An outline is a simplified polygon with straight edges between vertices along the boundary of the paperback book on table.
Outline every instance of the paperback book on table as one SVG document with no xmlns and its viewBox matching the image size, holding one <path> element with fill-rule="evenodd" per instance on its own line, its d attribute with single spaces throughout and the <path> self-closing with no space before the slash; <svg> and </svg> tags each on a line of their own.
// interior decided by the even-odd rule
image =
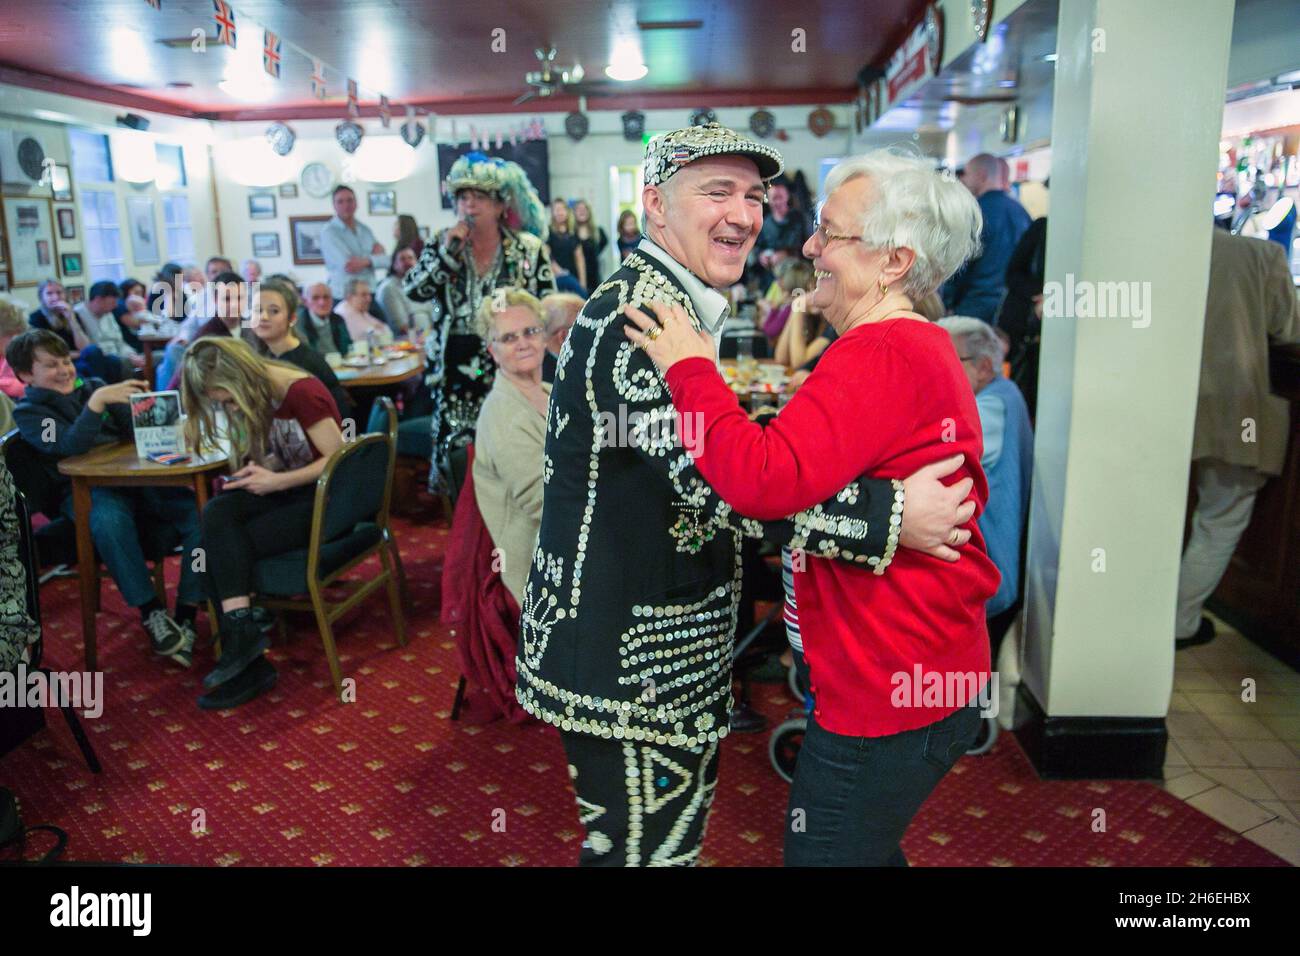
<svg viewBox="0 0 1300 956">
<path fill-rule="evenodd" d="M 130 398 L 134 437 L 138 457 L 145 459 L 151 455 L 164 454 L 185 454 L 180 394 L 177 390 L 134 394 Z"/>
</svg>

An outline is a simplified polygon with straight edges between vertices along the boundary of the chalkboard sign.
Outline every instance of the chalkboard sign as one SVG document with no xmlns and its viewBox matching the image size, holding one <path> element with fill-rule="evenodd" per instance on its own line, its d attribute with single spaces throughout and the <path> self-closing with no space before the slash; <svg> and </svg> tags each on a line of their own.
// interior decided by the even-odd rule
<svg viewBox="0 0 1300 956">
<path fill-rule="evenodd" d="M 517 143 L 503 142 L 500 148 L 493 147 L 481 149 L 486 155 L 518 163 L 525 171 L 532 185 L 536 189 L 543 204 L 549 203 L 549 157 L 547 140 L 541 139 Z M 437 144 L 438 167 L 443 181 L 453 164 L 459 157 L 473 151 L 476 147 L 467 142 L 456 144 Z M 442 207 L 451 210 L 454 205 L 454 196 L 442 195 Z"/>
</svg>

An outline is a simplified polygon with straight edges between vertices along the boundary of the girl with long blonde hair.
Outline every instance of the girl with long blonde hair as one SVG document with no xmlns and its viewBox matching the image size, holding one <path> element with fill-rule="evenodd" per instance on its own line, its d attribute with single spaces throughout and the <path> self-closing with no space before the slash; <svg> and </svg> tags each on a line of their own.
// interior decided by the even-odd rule
<svg viewBox="0 0 1300 956">
<path fill-rule="evenodd" d="M 263 656 L 269 644 L 251 615 L 253 569 L 257 560 L 306 547 L 310 537 L 315 483 L 329 459 L 343 444 L 340 416 L 332 396 L 319 379 L 291 365 L 257 356 L 248 344 L 235 338 L 207 337 L 194 342 L 185 353 L 181 374 L 182 400 L 187 413 L 186 436 L 191 448 L 212 447 L 218 443 L 217 405 L 222 406 L 228 419 L 233 473 L 220 494 L 210 500 L 203 512 L 203 537 L 209 586 L 221 609 L 222 654 L 217 666 L 202 682 L 210 692 L 198 700 L 201 707 L 219 709 L 246 702 L 275 684 L 275 670 Z"/>
</svg>

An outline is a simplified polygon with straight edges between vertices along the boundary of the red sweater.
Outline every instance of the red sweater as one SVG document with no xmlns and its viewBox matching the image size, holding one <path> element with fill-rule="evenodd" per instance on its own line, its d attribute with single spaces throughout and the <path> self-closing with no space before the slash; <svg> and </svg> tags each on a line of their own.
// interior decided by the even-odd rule
<svg viewBox="0 0 1300 956">
<path fill-rule="evenodd" d="M 738 512 L 764 521 L 790 515 L 824 501 L 865 473 L 877 478 L 905 478 L 923 466 L 958 453 L 966 455 L 964 464 L 947 482 L 972 477 L 978 511 L 965 526 L 973 535 L 955 565 L 900 547 L 883 575 L 862 564 L 815 557 L 817 535 L 810 537 L 805 572 L 795 574 L 795 594 L 820 726 L 841 735 L 876 737 L 928 726 L 966 704 L 989 677 L 989 648 L 983 605 L 995 592 L 1000 577 L 987 554 L 975 519 L 987 499 L 987 484 L 981 468 L 982 434 L 974 397 L 946 330 L 914 319 L 890 319 L 853 328 L 828 349 L 807 381 L 766 428 L 750 421 L 709 360 L 697 357 L 674 364 L 666 376 L 679 416 L 695 415 L 695 462 L 705 480 Z"/>
</svg>

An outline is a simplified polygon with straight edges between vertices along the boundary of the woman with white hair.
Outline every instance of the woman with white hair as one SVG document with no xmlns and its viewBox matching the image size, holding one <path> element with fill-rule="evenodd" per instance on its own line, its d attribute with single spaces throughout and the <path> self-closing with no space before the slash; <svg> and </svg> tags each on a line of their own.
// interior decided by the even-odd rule
<svg viewBox="0 0 1300 956">
<path fill-rule="evenodd" d="M 972 479 L 977 505 L 986 501 L 986 482 L 979 466 L 981 435 L 976 405 L 948 335 L 913 309 L 977 250 L 981 219 L 976 202 L 958 182 L 941 177 L 923 157 L 882 150 L 844 161 L 828 176 L 820 219 L 803 252 L 813 262 L 818 282 L 809 299 L 839 334 L 812 373 L 779 414 L 763 425 L 749 420 L 718 373 L 709 336 L 695 332 L 680 309 L 651 302 L 659 323 L 630 306 L 628 337 L 643 347 L 664 374 L 680 417 L 698 438 L 687 447 L 703 477 L 737 512 L 761 520 L 775 519 L 812 507 L 863 475 L 896 479 L 959 452 L 964 462 L 950 480 Z M 884 560 L 836 561 L 816 556 L 820 544 L 814 531 L 792 577 L 815 706 L 797 765 L 785 844 L 786 865 L 907 865 L 900 842 L 914 814 L 973 739 L 980 719 L 975 705 L 990 677 L 984 606 L 999 579 L 973 518 L 948 543 L 972 542 L 958 562 L 949 564 L 891 544 Z"/>
</svg>

